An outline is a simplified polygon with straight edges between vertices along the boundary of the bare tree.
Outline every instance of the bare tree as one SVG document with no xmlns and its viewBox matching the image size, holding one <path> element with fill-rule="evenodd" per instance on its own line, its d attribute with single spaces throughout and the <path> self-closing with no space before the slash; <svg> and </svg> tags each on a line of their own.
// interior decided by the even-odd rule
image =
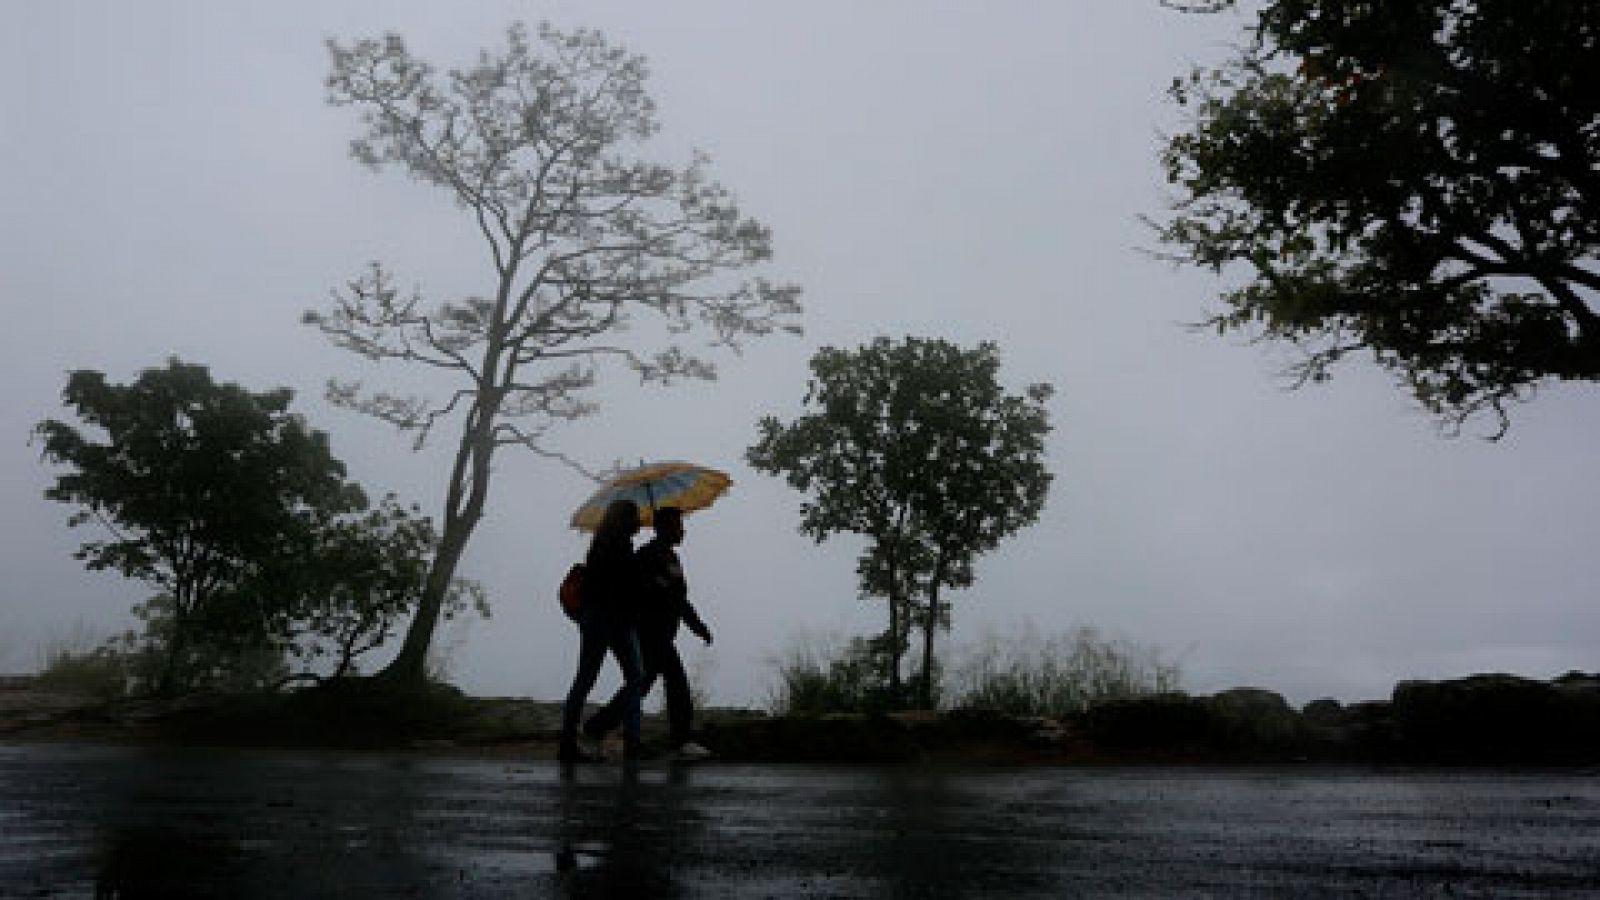
<svg viewBox="0 0 1600 900">
<path fill-rule="evenodd" d="M 630 368 L 645 382 L 716 377 L 712 362 L 677 342 L 697 325 L 710 332 L 705 346 L 738 349 L 744 340 L 782 330 L 798 333 L 799 288 L 732 275 L 771 256 L 769 229 L 742 215 L 729 192 L 709 177 L 703 154 L 677 167 L 646 161 L 642 146 L 657 130 L 654 104 L 645 91 L 646 62 L 588 29 L 565 33 L 543 24 L 534 36 L 515 24 L 502 51 L 482 54 L 474 65 L 439 76 L 394 34 L 344 45 L 331 40 L 330 103 L 359 109 L 366 132 L 350 145 L 353 157 L 375 170 L 393 168 L 449 192 L 476 225 L 490 264 L 490 292 L 425 307 L 420 293 L 399 291 L 390 272 L 377 263 L 334 295 L 331 309 L 304 316 L 337 344 L 369 358 L 431 367 L 454 378 L 454 389 L 440 400 L 365 390 L 359 383 L 329 382 L 331 401 L 368 413 L 413 434 L 419 448 L 443 422 L 459 423 L 458 445 L 449 473 L 440 540 L 424 595 L 399 655 L 383 675 L 401 682 L 419 682 L 446 589 L 485 507 L 494 455 L 502 446 L 517 445 L 575 464 L 547 443 L 551 427 L 596 411 L 587 394 L 607 362 Z M 654 321 L 657 341 L 647 348 L 634 328 L 641 317 Z"/>
</svg>

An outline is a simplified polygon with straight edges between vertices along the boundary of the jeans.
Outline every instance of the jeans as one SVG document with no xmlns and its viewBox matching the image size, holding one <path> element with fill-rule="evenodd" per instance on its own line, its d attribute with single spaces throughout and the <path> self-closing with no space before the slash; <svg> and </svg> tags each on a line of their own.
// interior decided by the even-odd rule
<svg viewBox="0 0 1600 900">
<path fill-rule="evenodd" d="M 638 747 L 640 728 L 640 702 L 643 684 L 638 644 L 632 626 L 595 610 L 580 619 L 580 645 L 578 667 L 563 708 L 560 740 L 563 746 L 575 746 L 579 721 L 584 706 L 597 678 L 608 649 L 612 653 L 622 671 L 624 683 L 618 694 L 622 701 L 620 707 L 625 747 Z"/>
<path fill-rule="evenodd" d="M 693 711 L 693 703 L 686 673 L 680 656 L 676 649 L 673 632 L 642 628 L 637 634 L 643 662 L 643 675 L 638 694 L 641 699 L 648 693 L 658 675 L 662 678 L 666 699 L 670 739 L 674 747 L 690 740 Z M 592 735 L 602 735 L 623 721 L 628 700 L 625 686 L 615 694 L 607 705 L 596 713 L 585 726 L 585 731 Z"/>
</svg>

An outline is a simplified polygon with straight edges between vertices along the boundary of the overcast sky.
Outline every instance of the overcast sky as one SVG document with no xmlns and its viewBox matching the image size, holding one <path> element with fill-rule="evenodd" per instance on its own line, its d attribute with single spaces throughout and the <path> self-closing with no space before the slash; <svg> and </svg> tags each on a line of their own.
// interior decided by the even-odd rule
<svg viewBox="0 0 1600 900">
<path fill-rule="evenodd" d="M 761 414 L 797 415 L 812 351 L 907 334 L 999 343 L 1007 384 L 1054 383 L 1049 465 L 1057 477 L 1042 521 L 978 563 L 978 584 L 955 596 L 954 643 L 970 643 L 986 631 L 1058 633 L 1081 623 L 1159 649 L 1180 663 L 1190 691 L 1264 685 L 1291 698 L 1384 699 L 1395 681 L 1505 670 L 1539 678 L 1600 666 L 1598 392 L 1558 387 L 1518 410 L 1505 440 L 1447 439 L 1384 374 L 1358 362 L 1321 388 L 1285 391 L 1282 353 L 1182 328 L 1208 311 L 1220 285 L 1204 273 L 1176 271 L 1138 252 L 1152 241 L 1137 217 L 1163 209 L 1158 136 L 1177 124 L 1162 89 L 1190 64 L 1221 58 L 1239 18 L 1179 16 L 1148 0 L 1078 0 L 1058 3 L 850 2 L 317 3 L 66 2 L 6 4 L 0 14 L 0 297 L 9 316 L 0 332 L 1 434 L 0 671 L 34 669 L 40 645 L 80 630 L 109 635 L 150 591 L 72 560 L 87 531 L 67 528 L 69 509 L 41 498 L 52 476 L 28 438 L 37 420 L 63 414 L 59 396 L 69 370 L 93 367 L 122 382 L 173 354 L 256 391 L 285 385 L 371 494 L 392 490 L 438 512 L 448 440 L 418 455 L 392 430 L 321 400 L 324 380 L 364 372 L 298 318 L 373 259 L 435 299 L 483 291 L 491 273 L 472 226 L 437 189 L 359 167 L 345 153 L 356 118 L 325 103 L 326 39 L 401 32 L 415 51 L 445 69 L 499 43 L 512 20 L 594 27 L 649 59 L 665 157 L 705 149 L 719 178 L 774 232 L 774 276 L 804 286 L 806 335 L 757 341 L 712 384 L 642 391 L 623 373 L 610 380 L 599 416 L 562 434 L 560 448 L 596 466 L 620 458 L 686 458 L 727 469 L 736 487 L 712 509 L 692 517 L 683 554 L 697 604 L 718 635 L 713 649 L 686 653 L 718 704 L 763 704 L 773 680 L 770 662 L 800 635 L 862 635 L 882 627 L 882 608 L 856 599 L 852 539 L 816 546 L 795 532 L 799 495 L 742 463 Z M 559 698 L 572 672 L 575 634 L 555 609 L 554 585 L 585 544 L 564 522 L 589 487 L 578 475 L 527 454 L 506 453 L 463 571 L 489 587 L 494 618 L 445 632 L 457 681 L 471 692 Z"/>
</svg>

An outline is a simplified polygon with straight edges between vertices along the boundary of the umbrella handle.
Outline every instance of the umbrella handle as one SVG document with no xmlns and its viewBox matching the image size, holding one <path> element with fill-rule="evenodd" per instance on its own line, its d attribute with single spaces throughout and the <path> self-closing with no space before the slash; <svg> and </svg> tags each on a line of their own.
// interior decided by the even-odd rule
<svg viewBox="0 0 1600 900">
<path fill-rule="evenodd" d="M 642 482 L 646 492 L 647 497 L 647 501 L 653 518 L 656 507 L 651 480 L 647 479 Z M 643 468 L 646 464 L 644 459 L 640 457 L 640 467 Z"/>
</svg>

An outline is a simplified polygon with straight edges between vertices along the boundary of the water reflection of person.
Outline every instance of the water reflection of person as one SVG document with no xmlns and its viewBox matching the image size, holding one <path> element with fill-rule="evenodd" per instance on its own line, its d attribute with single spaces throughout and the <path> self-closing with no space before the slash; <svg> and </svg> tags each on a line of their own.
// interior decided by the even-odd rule
<svg viewBox="0 0 1600 900">
<path fill-rule="evenodd" d="M 624 767 L 616 774 L 587 769 L 587 777 L 574 767 L 561 767 L 558 833 L 554 867 L 564 896 L 627 896 L 674 898 L 684 893 L 674 874 L 684 863 L 684 845 L 697 838 L 699 814 L 692 804 L 689 766 L 675 763 L 669 767 L 664 781 L 653 778 L 654 768 Z"/>
<path fill-rule="evenodd" d="M 564 884 L 576 873 L 579 864 L 576 845 L 582 838 L 580 824 L 582 820 L 581 805 L 577 783 L 577 774 L 572 767 L 562 766 L 559 772 L 557 836 L 557 848 L 555 854 L 555 871 Z"/>
<path fill-rule="evenodd" d="M 578 619 L 580 638 L 578 666 L 563 708 L 558 759 L 565 763 L 599 760 L 599 754 L 581 747 L 577 739 L 580 716 L 608 650 L 616 659 L 624 677 L 621 698 L 625 760 L 638 757 L 640 724 L 641 662 L 632 619 L 637 586 L 632 539 L 640 527 L 639 509 L 632 501 L 618 500 L 609 505 L 591 542 L 585 562 L 582 603 Z"/>
<path fill-rule="evenodd" d="M 220 836 L 188 833 L 165 829 L 156 824 L 141 824 L 112 830 L 101 836 L 94 882 L 94 900 L 122 900 L 126 898 L 192 895 L 199 890 L 224 892 L 238 876 L 239 856 L 231 842 Z"/>
</svg>

